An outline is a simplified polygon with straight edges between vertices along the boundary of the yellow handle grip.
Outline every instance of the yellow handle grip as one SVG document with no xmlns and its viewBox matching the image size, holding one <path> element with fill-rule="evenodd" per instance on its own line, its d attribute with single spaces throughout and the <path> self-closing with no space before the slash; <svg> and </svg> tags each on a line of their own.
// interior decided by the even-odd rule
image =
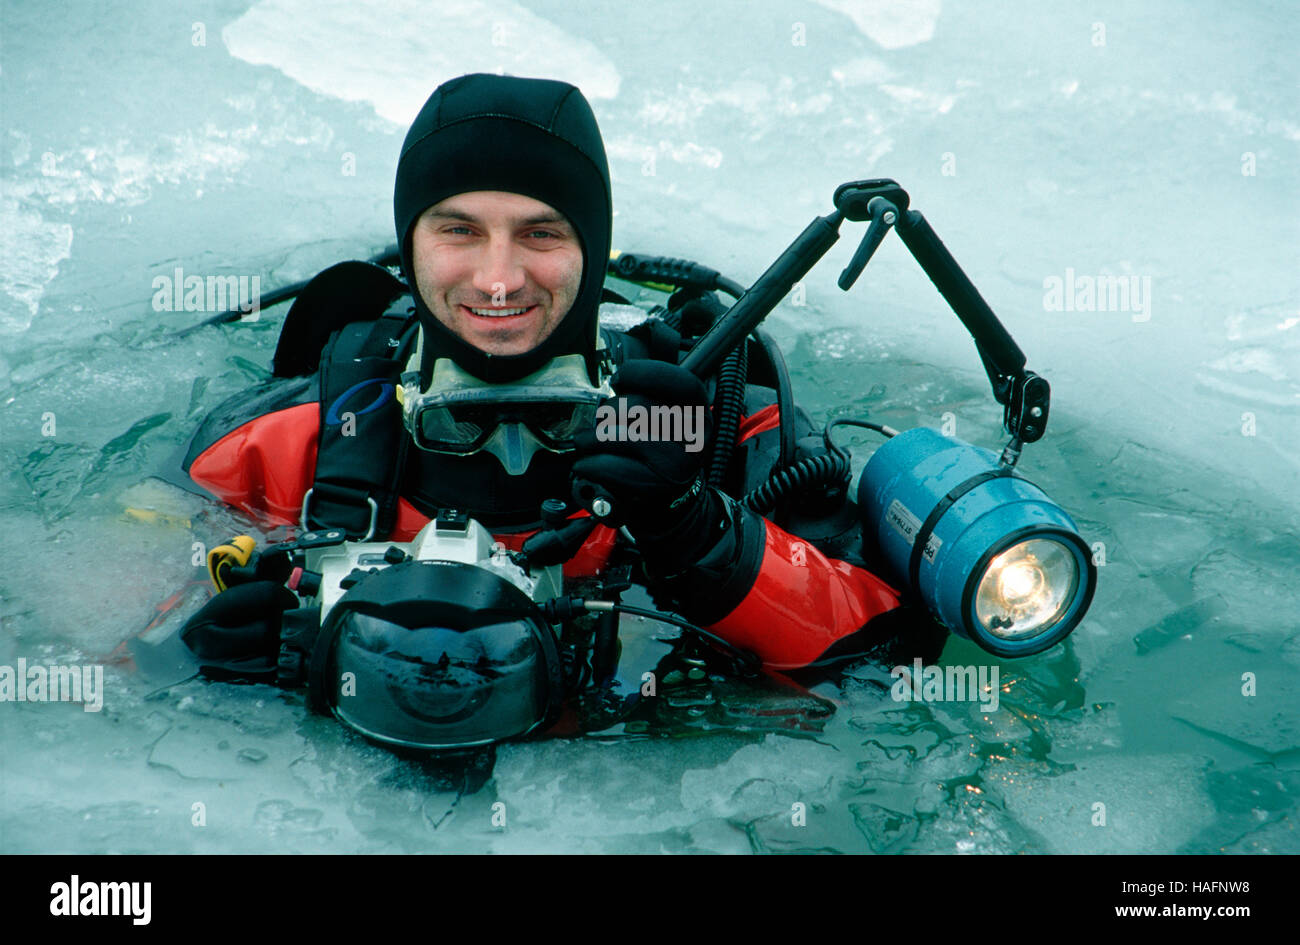
<svg viewBox="0 0 1300 945">
<path fill-rule="evenodd" d="M 250 536 L 242 535 L 231 539 L 229 543 L 223 544 L 210 550 L 207 557 L 207 567 L 209 575 L 218 592 L 226 591 L 227 587 L 225 571 L 231 567 L 247 565 L 256 546 L 256 540 Z"/>
</svg>

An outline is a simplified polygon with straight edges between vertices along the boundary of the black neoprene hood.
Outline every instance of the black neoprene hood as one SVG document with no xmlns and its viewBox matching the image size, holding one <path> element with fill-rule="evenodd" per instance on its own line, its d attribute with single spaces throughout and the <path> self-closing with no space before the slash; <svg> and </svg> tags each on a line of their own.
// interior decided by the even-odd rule
<svg viewBox="0 0 1300 945">
<path fill-rule="evenodd" d="M 394 195 L 395 226 L 404 270 L 424 332 L 423 385 L 428 385 L 435 358 L 449 357 L 466 370 L 489 382 L 508 382 L 534 372 L 556 356 L 577 353 L 594 360 L 598 310 L 610 248 L 612 211 L 608 165 L 596 118 L 578 88 L 560 81 L 473 73 L 444 83 L 428 99 L 406 135 L 398 165 Z M 476 191 L 514 192 L 544 202 L 565 215 L 578 235 L 584 259 L 581 287 L 570 310 L 548 338 L 532 352 L 513 356 L 492 356 L 467 343 L 437 321 L 416 289 L 410 235 L 421 213 L 449 196 Z"/>
</svg>

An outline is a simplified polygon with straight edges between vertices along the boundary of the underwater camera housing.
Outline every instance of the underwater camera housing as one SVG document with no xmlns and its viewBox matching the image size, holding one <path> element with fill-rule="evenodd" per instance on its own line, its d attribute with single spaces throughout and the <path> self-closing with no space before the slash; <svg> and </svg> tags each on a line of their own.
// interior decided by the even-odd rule
<svg viewBox="0 0 1300 945">
<path fill-rule="evenodd" d="M 307 681 L 312 707 L 376 742 L 419 750 L 468 748 L 526 735 L 555 717 L 563 688 L 556 632 L 537 604 L 560 595 L 562 577 L 559 565 L 524 570 L 486 528 L 462 513 L 444 509 L 408 543 L 333 541 L 318 547 L 300 540 L 306 564 L 290 581 L 290 588 L 319 605 L 286 613 L 280 658 L 281 682 Z"/>
</svg>

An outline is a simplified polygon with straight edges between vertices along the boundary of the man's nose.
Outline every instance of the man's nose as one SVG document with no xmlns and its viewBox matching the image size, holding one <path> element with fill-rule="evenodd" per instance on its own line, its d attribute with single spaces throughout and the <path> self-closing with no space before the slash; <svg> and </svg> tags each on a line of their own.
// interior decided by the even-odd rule
<svg viewBox="0 0 1300 945">
<path fill-rule="evenodd" d="M 493 304 L 503 304 L 508 296 L 522 289 L 527 281 L 519 250 L 510 238 L 500 238 L 494 235 L 487 241 L 473 280 L 475 288 L 493 299 Z"/>
</svg>

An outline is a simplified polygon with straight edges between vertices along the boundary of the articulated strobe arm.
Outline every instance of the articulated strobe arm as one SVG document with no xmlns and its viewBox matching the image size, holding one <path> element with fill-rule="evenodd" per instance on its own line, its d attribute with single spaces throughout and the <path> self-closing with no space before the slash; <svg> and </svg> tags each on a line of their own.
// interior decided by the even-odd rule
<svg viewBox="0 0 1300 945">
<path fill-rule="evenodd" d="M 1025 368 L 1026 357 L 921 214 L 908 208 L 909 196 L 893 180 L 881 179 L 843 184 L 836 190 L 834 202 L 846 219 L 858 221 L 869 220 L 871 225 L 851 263 L 839 279 L 840 288 L 847 290 L 860 274 L 892 224 L 905 245 L 973 337 L 997 401 L 1004 405 L 1004 426 L 1013 439 L 1006 458 L 1013 465 L 1021 444 L 1037 441 L 1045 432 L 1051 391 L 1046 380 Z"/>
<path fill-rule="evenodd" d="M 681 364 L 703 379 L 711 375 L 726 355 L 764 319 L 837 240 L 841 221 L 871 222 L 865 237 L 838 282 L 846 292 L 857 279 L 891 227 L 896 228 L 902 241 L 971 334 L 990 381 L 995 399 L 1004 406 L 1004 426 L 1012 438 L 1002 459 L 1006 465 L 1014 465 L 1022 445 L 1040 439 L 1046 429 L 1051 391 L 1046 380 L 1025 368 L 1026 357 L 921 214 L 909 208 L 909 195 L 892 179 L 876 179 L 846 183 L 835 189 L 835 213 L 814 219 L 804 231 L 695 345 Z"/>
</svg>

